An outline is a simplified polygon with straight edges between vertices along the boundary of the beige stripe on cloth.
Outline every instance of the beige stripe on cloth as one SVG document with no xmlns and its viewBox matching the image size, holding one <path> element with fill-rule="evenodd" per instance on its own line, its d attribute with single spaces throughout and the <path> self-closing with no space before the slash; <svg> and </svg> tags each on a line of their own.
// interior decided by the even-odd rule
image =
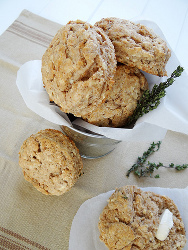
<svg viewBox="0 0 188 250">
<path fill-rule="evenodd" d="M 35 28 L 31 27 L 28 25 L 21 22 L 17 20 L 15 20 L 15 22 L 9 27 L 7 31 L 12 33 L 16 35 L 21 37 L 21 38 L 29 40 L 31 42 L 36 43 L 40 45 L 46 47 L 44 48 L 48 47 L 48 46 L 51 41 L 53 37 L 53 36 Z"/>
<path fill-rule="evenodd" d="M 18 250 L 25 249 L 31 249 L 31 247 L 34 249 L 48 250 L 49 249 L 45 247 L 18 234 L 6 229 L 2 227 L 0 227 L 0 233 L 1 231 L 0 240 L 0 246 L 4 247 L 6 249 L 14 249 Z"/>
<path fill-rule="evenodd" d="M 24 179 L 21 169 L 18 164 L 18 152 L 24 140 L 32 134 L 46 128 L 54 128 L 60 130 L 59 126 L 53 124 L 40 117 L 27 108 L 15 84 L 17 71 L 21 65 L 30 60 L 41 59 L 43 54 L 51 40 L 61 25 L 57 24 L 24 10 L 18 18 L 0 37 L 0 105 L 0 206 L 0 249 L 68 249 L 69 235 L 72 221 L 80 205 L 86 200 L 101 193 L 111 190 L 124 185 L 133 184 L 142 187 L 152 186 L 184 188 L 187 186 L 187 170 L 177 173 L 173 170 L 163 169 L 159 171 L 161 178 L 157 179 L 150 178 L 138 179 L 132 175 L 128 178 L 125 176 L 128 169 L 134 164 L 136 159 L 148 148 L 151 142 L 124 142 L 120 143 L 114 151 L 107 156 L 100 159 L 90 160 L 84 159 L 84 174 L 70 191 L 59 197 L 46 196 L 39 192 L 29 183 Z M 185 135 L 169 131 L 162 143 L 160 150 L 149 159 L 157 163 L 160 161 L 166 164 L 173 162 L 176 164 L 188 163 L 188 137 Z"/>
</svg>

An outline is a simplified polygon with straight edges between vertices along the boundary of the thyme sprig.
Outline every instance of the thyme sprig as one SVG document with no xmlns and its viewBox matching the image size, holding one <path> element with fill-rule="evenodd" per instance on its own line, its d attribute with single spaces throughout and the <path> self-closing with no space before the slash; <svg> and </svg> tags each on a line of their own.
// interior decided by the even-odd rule
<svg viewBox="0 0 188 250">
<path fill-rule="evenodd" d="M 127 121 L 127 125 L 129 125 L 135 122 L 140 117 L 157 108 L 160 103 L 160 99 L 166 95 L 166 93 L 165 89 L 171 85 L 172 85 L 176 78 L 180 76 L 181 76 L 182 73 L 184 69 L 180 66 L 177 67 L 177 68 L 165 82 L 161 82 L 159 85 L 155 84 L 150 92 L 150 90 L 145 90 L 133 114 L 129 117 Z"/>
<path fill-rule="evenodd" d="M 184 170 L 184 169 L 188 168 L 188 164 L 178 165 L 173 164 L 175 163 L 171 163 L 167 166 L 164 166 L 163 163 L 159 162 L 158 164 L 147 161 L 147 159 L 150 155 L 159 150 L 161 143 L 161 141 L 160 141 L 156 143 L 153 142 L 150 146 L 147 151 L 144 152 L 142 156 L 137 158 L 137 162 L 128 170 L 126 175 L 128 178 L 131 172 L 132 172 L 137 176 L 140 178 L 141 177 L 153 177 L 153 173 L 153 172 L 161 167 L 170 168 L 172 168 L 178 171 Z M 154 178 L 160 178 L 159 174 L 158 174 L 154 176 Z"/>
<path fill-rule="evenodd" d="M 126 176 L 129 177 L 129 176 L 131 172 L 138 173 L 139 170 L 137 169 L 141 168 L 141 171 L 147 159 L 150 155 L 156 151 L 158 151 L 160 147 L 161 141 L 160 141 L 156 143 L 153 142 L 150 146 L 147 151 L 145 151 L 141 157 L 138 157 L 137 161 L 127 172 Z M 157 150 L 156 148 L 157 146 Z"/>
</svg>

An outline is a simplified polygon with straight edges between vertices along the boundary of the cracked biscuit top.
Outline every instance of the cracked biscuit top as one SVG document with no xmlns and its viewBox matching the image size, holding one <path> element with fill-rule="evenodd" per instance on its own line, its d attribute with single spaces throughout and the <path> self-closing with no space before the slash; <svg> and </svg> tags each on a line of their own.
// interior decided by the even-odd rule
<svg viewBox="0 0 188 250">
<path fill-rule="evenodd" d="M 163 40 L 150 29 L 145 26 L 140 24 L 136 24 L 130 21 L 113 17 L 109 18 L 104 18 L 99 21 L 95 23 L 95 26 L 102 28 L 110 38 L 115 48 L 116 55 L 117 61 L 123 63 L 132 67 L 136 67 L 148 73 L 155 75 L 162 76 L 166 76 L 167 74 L 165 67 L 171 55 L 171 51 L 167 46 L 166 42 Z"/>
<path fill-rule="evenodd" d="M 96 106 L 105 100 L 113 84 L 113 79 L 116 68 L 117 60 L 116 62 L 114 46 L 108 37 L 102 29 L 93 26 L 83 21 L 78 20 L 76 21 L 70 21 L 58 31 L 42 58 L 42 75 L 43 83 L 51 101 L 54 101 L 61 109 L 63 111 L 67 113 L 71 113 L 78 117 L 92 111 Z"/>
<path fill-rule="evenodd" d="M 177 207 L 171 199 L 165 196 L 159 195 L 149 191 L 143 191 L 135 186 L 125 186 L 115 190 L 115 192 L 110 197 L 106 206 L 103 210 L 100 216 L 98 225 L 100 233 L 100 238 L 110 250 L 121 249 L 127 250 L 146 249 L 167 250 L 171 249 L 172 250 L 183 249 L 186 243 L 185 230 L 183 222 Z M 173 214 L 173 225 L 166 239 L 163 241 L 158 240 L 155 236 L 160 222 L 160 216 L 166 208 Z"/>
<path fill-rule="evenodd" d="M 31 183 L 32 183 L 35 188 L 41 192 L 47 195 L 60 195 L 64 193 L 70 189 L 75 183 L 81 174 L 83 166 L 82 160 L 78 150 L 73 141 L 72 141 L 66 136 L 58 130 L 50 129 L 40 130 L 37 134 L 32 135 L 24 141 L 20 149 L 19 156 L 19 165 L 21 166 L 25 179 Z"/>
<path fill-rule="evenodd" d="M 129 67 L 122 64 L 118 64 L 116 72 L 114 78 L 115 83 L 110 91 L 109 95 L 105 101 L 105 102 L 98 106 L 94 111 L 82 117 L 86 121 L 95 125 L 105 127 L 122 127 L 126 125 L 127 120 L 130 115 L 132 115 L 143 92 L 148 88 L 148 84 L 144 74 L 140 72 L 140 70 L 134 67 Z"/>
</svg>

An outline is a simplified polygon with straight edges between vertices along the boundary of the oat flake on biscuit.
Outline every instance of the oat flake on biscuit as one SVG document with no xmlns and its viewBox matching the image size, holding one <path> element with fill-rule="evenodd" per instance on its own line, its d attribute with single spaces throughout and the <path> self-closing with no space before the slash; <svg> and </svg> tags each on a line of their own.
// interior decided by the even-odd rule
<svg viewBox="0 0 188 250">
<path fill-rule="evenodd" d="M 114 46 L 108 37 L 102 29 L 93 26 L 83 21 L 78 20 L 76 21 L 70 21 L 58 31 L 42 58 L 42 75 L 43 83 L 51 101 L 54 101 L 64 112 L 73 114 L 78 117 L 92 111 L 96 106 L 105 100 L 113 84 L 113 79 L 116 68 L 117 60 L 116 62 Z"/>
<path fill-rule="evenodd" d="M 19 164 L 22 169 L 24 176 L 26 180 L 33 184 L 36 189 L 44 194 L 49 195 L 61 195 L 68 191 L 76 182 L 82 172 L 83 165 L 81 157 L 78 150 L 73 141 L 66 136 L 58 130 L 50 129 L 40 130 L 38 133 L 32 135 L 24 141 L 20 149 L 19 154 Z"/>
<path fill-rule="evenodd" d="M 144 75 L 140 71 L 140 70 L 134 67 L 129 67 L 122 64 L 118 64 L 114 79 L 115 82 L 105 102 L 100 105 L 92 112 L 82 117 L 86 121 L 95 125 L 105 127 L 122 127 L 126 125 L 126 122 L 129 116 L 132 115 L 143 92 L 148 88 L 148 84 L 146 79 Z"/>
<path fill-rule="evenodd" d="M 148 73 L 155 75 L 162 76 L 166 76 L 167 74 L 165 67 L 171 55 L 171 52 L 167 45 L 167 43 L 163 40 L 156 34 L 152 30 L 141 24 L 136 24 L 128 20 L 111 17 L 109 18 L 104 18 L 99 21 L 95 23 L 95 26 L 102 28 L 110 38 L 115 48 L 116 53 L 117 61 L 123 63 L 132 67 L 136 67 Z"/>
</svg>

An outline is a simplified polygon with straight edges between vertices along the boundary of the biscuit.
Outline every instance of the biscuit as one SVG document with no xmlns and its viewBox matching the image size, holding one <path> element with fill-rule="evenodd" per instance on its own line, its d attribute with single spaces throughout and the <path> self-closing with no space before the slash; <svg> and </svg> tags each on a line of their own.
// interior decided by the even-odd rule
<svg viewBox="0 0 188 250">
<path fill-rule="evenodd" d="M 122 127 L 126 125 L 127 118 L 132 115 L 142 94 L 144 90 L 148 89 L 148 84 L 145 76 L 141 73 L 139 69 L 127 66 L 122 64 L 118 64 L 116 72 L 114 79 L 115 83 L 110 91 L 109 95 L 105 102 L 98 106 L 94 111 L 89 114 L 82 117 L 85 120 L 90 123 L 98 126 L 109 127 Z"/>
<path fill-rule="evenodd" d="M 35 188 L 44 194 L 49 195 L 60 195 L 64 193 L 70 189 L 75 183 L 81 174 L 83 166 L 82 160 L 78 150 L 73 141 L 72 141 L 66 136 L 58 130 L 50 129 L 40 130 L 37 134 L 32 135 L 24 141 L 20 149 L 19 154 L 19 165 L 21 166 L 25 179 L 31 183 L 32 183 Z"/>
<path fill-rule="evenodd" d="M 70 21 L 58 31 L 42 58 L 42 77 L 44 86 L 49 96 L 50 100 L 55 102 L 60 107 L 63 112 L 71 113 L 78 117 L 92 111 L 95 107 L 106 99 L 109 90 L 113 84 L 113 78 L 115 73 L 117 61 L 116 62 L 114 46 L 109 38 L 102 29 L 93 26 L 83 21 L 78 20 L 76 21 Z"/>
<path fill-rule="evenodd" d="M 100 216 L 98 226 L 100 233 L 100 238 L 110 250 L 121 249 L 158 249 L 164 249 L 168 250 L 183 249 L 186 243 L 185 231 L 183 222 L 177 207 L 171 199 L 165 196 L 159 195 L 152 192 L 145 192 L 135 186 L 125 186 L 115 190 L 115 191 L 108 200 L 108 205 L 103 210 Z M 160 216 L 165 209 L 169 209 L 173 214 L 173 225 L 166 239 L 163 241 L 158 240 L 155 236 L 160 222 Z"/>
<path fill-rule="evenodd" d="M 171 52 L 167 45 L 165 41 L 163 40 L 150 29 L 145 26 L 140 24 L 136 24 L 130 21 L 113 17 L 109 18 L 104 18 L 99 21 L 95 23 L 95 26 L 102 28 L 110 38 L 115 48 L 116 55 L 117 61 L 125 64 L 132 67 L 136 67 L 148 73 L 155 75 L 162 76 L 166 76 L 167 74 L 165 67 L 171 55 Z"/>
</svg>

